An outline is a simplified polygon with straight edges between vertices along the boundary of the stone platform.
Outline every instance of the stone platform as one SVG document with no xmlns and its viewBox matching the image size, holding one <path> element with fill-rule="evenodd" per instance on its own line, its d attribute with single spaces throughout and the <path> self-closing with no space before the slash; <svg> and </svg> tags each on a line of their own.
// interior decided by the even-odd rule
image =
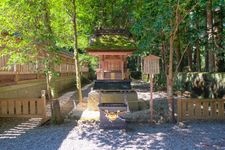
<svg viewBox="0 0 225 150">
<path fill-rule="evenodd" d="M 126 98 L 127 100 L 130 111 L 137 111 L 143 108 L 139 108 L 144 106 L 143 102 L 138 100 L 137 92 L 135 91 L 124 92 L 112 91 L 110 91 L 105 92 L 101 92 L 101 103 L 125 103 L 124 99 Z M 99 102 L 100 95 L 99 97 L 99 92 L 92 90 L 88 95 L 88 102 L 87 106 L 88 110 L 93 111 L 97 111 L 99 110 L 98 106 Z"/>
</svg>

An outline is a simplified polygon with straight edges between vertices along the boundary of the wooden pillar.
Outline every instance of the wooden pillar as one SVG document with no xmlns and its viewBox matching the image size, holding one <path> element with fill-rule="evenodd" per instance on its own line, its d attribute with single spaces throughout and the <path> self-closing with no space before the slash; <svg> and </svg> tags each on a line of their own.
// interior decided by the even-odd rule
<svg viewBox="0 0 225 150">
<path fill-rule="evenodd" d="M 121 56 L 121 69 L 122 77 L 121 77 L 123 81 L 124 77 L 124 58 L 125 57 Z"/>
<path fill-rule="evenodd" d="M 153 123 L 153 114 L 154 110 L 153 107 L 154 109 L 153 104 L 153 83 L 154 75 L 153 74 L 149 74 L 150 78 L 150 122 Z"/>
<path fill-rule="evenodd" d="M 104 79 L 104 66 L 105 68 L 104 61 L 104 56 L 99 56 L 99 60 L 100 58 L 99 63 L 99 67 L 100 75 L 100 79 Z"/>
<path fill-rule="evenodd" d="M 183 116 L 182 109 L 183 106 L 182 105 L 182 99 L 178 99 L 177 102 L 177 108 L 178 122 L 179 122 L 183 121 L 183 117 L 182 119 Z"/>
<path fill-rule="evenodd" d="M 69 66 L 66 62 L 66 73 L 68 77 L 69 74 Z"/>
<path fill-rule="evenodd" d="M 36 79 L 39 79 L 40 77 L 40 76 L 39 73 L 40 75 L 39 68 L 39 63 L 37 59 L 36 61 L 35 69 L 36 71 Z"/>
<path fill-rule="evenodd" d="M 42 107 L 43 111 L 42 109 L 42 114 L 45 119 L 46 115 L 46 91 L 44 90 L 41 91 L 41 96 L 43 103 L 42 102 Z M 40 109 L 40 108 L 39 107 L 39 109 Z"/>
<path fill-rule="evenodd" d="M 14 80 L 15 82 L 19 81 L 19 69 L 17 65 L 15 63 L 13 70 L 14 68 L 13 72 L 14 70 L 15 77 L 14 75 Z"/>
<path fill-rule="evenodd" d="M 122 81 L 124 78 L 124 63 L 122 59 L 121 64 L 121 69 L 122 77 Z"/>
</svg>

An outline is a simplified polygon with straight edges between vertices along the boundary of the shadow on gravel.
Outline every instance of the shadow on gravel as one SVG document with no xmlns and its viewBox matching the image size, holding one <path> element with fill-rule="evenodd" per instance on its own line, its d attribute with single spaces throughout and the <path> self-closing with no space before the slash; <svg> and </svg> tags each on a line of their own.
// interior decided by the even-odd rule
<svg viewBox="0 0 225 150">
<path fill-rule="evenodd" d="M 61 144 L 67 137 L 69 133 L 73 131 L 73 129 L 77 124 L 76 122 L 72 121 L 68 122 L 63 123 L 65 124 L 59 125 L 47 125 L 49 124 L 40 127 L 34 128 L 33 129 L 26 132 L 20 136 L 18 136 L 15 138 L 10 138 L 0 139 L 0 149 L 3 150 L 40 150 L 56 150 L 60 148 Z"/>
<path fill-rule="evenodd" d="M 99 128 L 99 122 L 85 123 L 80 123 L 77 125 L 75 121 L 70 121 L 60 125 L 48 125 L 32 129 L 24 134 L 14 139 L 0 139 L 0 146 L 1 150 L 9 150 L 13 149 L 20 150 L 26 150 L 24 149 L 35 150 L 39 149 L 42 150 L 57 150 L 55 149 L 64 150 L 89 150 L 96 149 L 94 150 L 129 149 L 201 149 L 225 149 L 225 127 L 223 123 L 192 123 L 181 127 L 176 124 L 162 124 L 158 125 L 140 124 L 137 123 L 133 124 L 129 124 L 127 130 L 105 130 Z"/>
<path fill-rule="evenodd" d="M 24 134 L 30 130 L 40 125 L 40 124 L 42 120 L 42 118 L 33 118 L 26 120 L 28 119 L 20 119 L 20 120 L 15 118 L 10 121 L 8 120 L 4 120 L 6 121 L 2 123 L 5 124 L 5 125 L 1 127 L 0 139 L 12 139 L 17 138 L 17 137 L 22 135 L 23 134 Z M 6 124 L 7 122 L 7 126 Z"/>
<path fill-rule="evenodd" d="M 195 123 L 193 124 L 182 127 L 177 126 L 179 125 L 173 124 L 150 125 L 148 124 L 129 124 L 128 129 L 126 130 L 104 130 L 99 128 L 98 124 L 94 125 L 83 125 L 83 129 L 78 138 L 84 141 L 87 141 L 96 147 L 100 149 L 225 149 L 225 137 L 222 133 L 218 135 L 218 132 L 225 131 L 223 124 L 199 123 Z"/>
</svg>

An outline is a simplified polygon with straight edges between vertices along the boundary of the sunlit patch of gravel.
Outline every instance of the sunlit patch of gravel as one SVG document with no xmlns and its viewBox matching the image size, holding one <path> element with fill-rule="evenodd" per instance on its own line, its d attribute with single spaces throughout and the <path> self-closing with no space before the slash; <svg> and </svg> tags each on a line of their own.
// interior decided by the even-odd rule
<svg viewBox="0 0 225 150">
<path fill-rule="evenodd" d="M 80 122 L 72 121 L 68 121 L 61 125 L 51 125 L 35 128 L 24 134 L 19 136 L 15 139 L 4 139 L 0 140 L 0 144 L 1 150 L 7 150 L 11 149 L 22 150 L 26 149 L 33 150 L 54 150 L 58 149 L 63 150 L 91 150 L 132 149 L 166 149 L 170 150 L 179 149 L 195 150 L 216 149 L 225 149 L 225 123 L 203 122 L 189 123 L 184 126 L 180 126 L 177 124 L 166 124 L 156 125 L 144 124 L 136 123 L 128 124 L 127 129 L 117 130 L 106 130 L 99 128 L 99 122 L 91 121 Z"/>
</svg>

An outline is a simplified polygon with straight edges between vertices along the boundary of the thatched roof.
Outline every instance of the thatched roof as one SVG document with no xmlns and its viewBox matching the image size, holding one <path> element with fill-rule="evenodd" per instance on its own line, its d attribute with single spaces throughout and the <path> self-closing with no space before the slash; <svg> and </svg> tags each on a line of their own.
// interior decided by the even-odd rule
<svg viewBox="0 0 225 150">
<path fill-rule="evenodd" d="M 94 51 L 110 51 L 117 50 L 124 51 L 129 50 L 127 51 L 133 50 L 137 49 L 136 48 L 134 41 L 131 36 L 131 35 L 128 31 L 120 29 L 105 29 L 103 30 L 97 30 L 94 35 L 90 38 L 90 46 L 85 49 L 89 51 Z"/>
</svg>

